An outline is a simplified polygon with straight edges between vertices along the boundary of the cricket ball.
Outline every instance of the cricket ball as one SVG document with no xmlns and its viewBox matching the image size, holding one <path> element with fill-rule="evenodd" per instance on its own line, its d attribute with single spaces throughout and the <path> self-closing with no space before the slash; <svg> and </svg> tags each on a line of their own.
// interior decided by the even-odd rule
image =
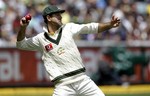
<svg viewBox="0 0 150 96">
<path fill-rule="evenodd" d="M 25 17 L 27 21 L 30 20 L 32 19 L 30 18 L 32 18 L 30 14 L 27 14 Z"/>
</svg>

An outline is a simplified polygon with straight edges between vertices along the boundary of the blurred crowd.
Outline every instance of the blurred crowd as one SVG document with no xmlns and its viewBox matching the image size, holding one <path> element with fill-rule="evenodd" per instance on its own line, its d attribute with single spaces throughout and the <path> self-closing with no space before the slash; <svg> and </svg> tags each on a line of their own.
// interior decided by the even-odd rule
<svg viewBox="0 0 150 96">
<path fill-rule="evenodd" d="M 106 32 L 102 32 L 104 33 L 100 36 L 96 34 L 83 34 L 76 38 L 76 39 L 81 40 L 116 40 L 116 39 L 121 41 L 134 40 L 149 40 L 150 38 L 150 0 L 0 0 L 0 46 L 6 46 L 15 45 L 16 40 L 16 36 L 19 29 L 19 20 L 24 16 L 29 13 L 32 15 L 32 19 L 29 26 L 27 30 L 27 37 L 30 37 L 35 35 L 41 32 L 44 32 L 42 28 L 44 24 L 43 19 L 41 13 L 44 7 L 49 4 L 55 4 L 59 7 L 66 10 L 66 12 L 62 15 L 63 19 L 63 23 L 73 22 L 81 24 L 83 23 L 96 22 L 107 22 L 111 20 L 112 15 L 118 16 L 121 20 L 121 25 L 117 28 L 109 30 Z"/>
</svg>

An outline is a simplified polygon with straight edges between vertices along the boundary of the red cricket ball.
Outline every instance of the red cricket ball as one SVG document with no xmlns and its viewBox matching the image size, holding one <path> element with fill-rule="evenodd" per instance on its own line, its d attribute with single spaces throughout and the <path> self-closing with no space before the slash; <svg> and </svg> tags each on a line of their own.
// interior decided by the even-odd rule
<svg viewBox="0 0 150 96">
<path fill-rule="evenodd" d="M 32 19 L 30 18 L 32 18 L 30 14 L 27 14 L 25 17 L 27 21 L 30 20 Z"/>
</svg>

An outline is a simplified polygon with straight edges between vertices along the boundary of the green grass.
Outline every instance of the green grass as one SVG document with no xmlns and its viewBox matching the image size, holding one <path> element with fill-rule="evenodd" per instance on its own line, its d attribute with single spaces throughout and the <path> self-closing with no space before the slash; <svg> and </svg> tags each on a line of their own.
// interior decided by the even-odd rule
<svg viewBox="0 0 150 96">
<path fill-rule="evenodd" d="M 100 89 L 104 92 L 106 96 L 150 96 L 150 85 L 131 85 L 126 87 L 120 86 L 100 86 Z M 26 88 L 20 87 L 22 88 L 0 88 L 0 96 L 52 96 L 52 94 L 54 90 L 54 88 L 44 87 L 39 88 L 38 86 L 38 88 L 34 87 L 28 87 L 30 88 L 24 87 Z"/>
<path fill-rule="evenodd" d="M 0 95 L 1 96 L 52 96 L 52 94 L 12 94 L 10 95 Z M 110 94 L 104 94 L 107 96 L 150 96 L 150 92 L 149 94 L 112 94 L 114 95 Z"/>
<path fill-rule="evenodd" d="M 116 94 L 110 95 L 112 94 L 107 95 L 106 93 L 106 96 L 150 96 L 150 92 L 148 95 L 148 93 L 146 94 Z"/>
</svg>

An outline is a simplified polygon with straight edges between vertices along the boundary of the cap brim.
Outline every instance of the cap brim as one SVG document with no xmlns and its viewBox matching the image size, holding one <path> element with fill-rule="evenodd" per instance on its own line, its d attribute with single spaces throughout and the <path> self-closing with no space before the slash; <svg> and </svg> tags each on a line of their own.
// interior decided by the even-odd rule
<svg viewBox="0 0 150 96">
<path fill-rule="evenodd" d="M 58 10 L 56 11 L 51 13 L 51 14 L 58 13 L 64 13 L 66 11 L 64 10 Z"/>
</svg>

